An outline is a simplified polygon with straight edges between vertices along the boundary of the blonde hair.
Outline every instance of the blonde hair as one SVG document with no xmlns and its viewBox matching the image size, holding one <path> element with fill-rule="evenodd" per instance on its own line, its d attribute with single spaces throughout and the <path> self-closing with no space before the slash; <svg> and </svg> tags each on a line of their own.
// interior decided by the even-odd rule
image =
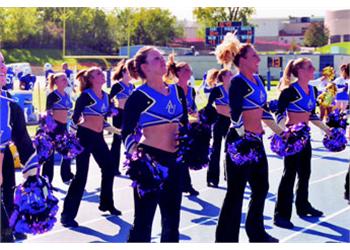
<svg viewBox="0 0 350 250">
<path fill-rule="evenodd" d="M 55 73 L 49 74 L 48 79 L 49 87 L 52 92 L 54 90 L 54 86 L 56 82 L 57 79 L 62 76 L 66 76 L 66 74 L 62 72 L 57 72 L 59 73 Z"/>
<path fill-rule="evenodd" d="M 214 87 L 217 81 L 217 77 L 219 73 L 219 70 L 214 68 L 212 69 L 211 69 L 207 72 L 207 76 L 206 80 L 208 84 L 212 87 Z"/>
<path fill-rule="evenodd" d="M 224 38 L 223 42 L 219 45 L 216 48 L 215 52 L 216 58 L 219 64 L 223 65 L 225 69 L 230 69 L 231 67 L 232 61 L 239 69 L 239 64 L 240 58 L 245 56 L 249 48 L 254 48 L 251 44 L 247 43 L 248 44 L 241 44 L 237 37 L 236 37 L 235 33 L 227 33 Z"/>
<path fill-rule="evenodd" d="M 294 60 L 294 59 L 289 61 L 286 66 L 283 73 L 282 80 L 279 86 L 279 90 L 280 88 L 281 90 L 289 86 L 292 82 L 291 80 L 292 76 L 298 78 L 298 73 L 299 69 L 303 67 L 304 63 L 312 61 L 308 58 L 299 58 Z"/>
</svg>

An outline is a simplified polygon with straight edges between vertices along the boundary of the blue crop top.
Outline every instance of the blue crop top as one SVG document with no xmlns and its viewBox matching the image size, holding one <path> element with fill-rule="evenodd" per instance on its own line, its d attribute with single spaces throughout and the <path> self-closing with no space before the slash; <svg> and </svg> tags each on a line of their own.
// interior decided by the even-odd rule
<svg viewBox="0 0 350 250">
<path fill-rule="evenodd" d="M 100 116 L 104 117 L 107 116 L 107 115 L 110 110 L 110 105 L 108 96 L 103 90 L 102 93 L 102 97 L 101 99 L 96 95 L 92 89 L 85 89 L 78 98 L 76 102 L 74 112 L 72 118 L 74 123 L 77 124 L 79 121 L 81 115 Z"/>
<path fill-rule="evenodd" d="M 133 92 L 126 102 L 122 128 L 122 136 L 127 152 L 133 144 L 137 143 L 135 136 L 135 130 L 136 126 L 143 128 L 156 125 L 171 123 L 178 123 L 187 124 L 188 120 L 186 98 L 182 89 L 178 86 L 174 84 L 168 85 L 169 95 L 164 95 L 158 92 L 146 84 L 143 84 Z"/>
<path fill-rule="evenodd" d="M 135 86 L 133 84 L 129 83 L 128 85 L 121 81 L 119 82 L 118 82 L 113 85 L 109 95 L 110 100 L 111 99 L 114 97 L 115 97 L 118 99 L 125 99 L 129 97 L 134 89 L 135 89 Z"/>
<path fill-rule="evenodd" d="M 231 120 L 234 128 L 238 128 L 243 125 L 242 114 L 243 111 L 257 109 L 263 109 L 262 119 L 267 120 L 273 120 L 273 118 L 269 111 L 267 104 L 267 94 L 261 79 L 259 75 L 253 74 L 257 84 L 253 83 L 242 74 L 237 74 L 231 81 L 229 92 L 229 100 L 231 112 Z"/>
<path fill-rule="evenodd" d="M 295 82 L 287 88 L 282 91 L 278 101 L 278 110 L 276 115 L 277 117 L 277 122 L 280 122 L 286 115 L 285 111 L 299 113 L 310 112 L 310 120 L 319 120 L 319 119 L 315 112 L 317 95 L 318 92 L 316 88 L 312 86 L 308 85 L 309 91 L 309 95 L 306 94 L 298 83 L 299 82 Z"/>
<path fill-rule="evenodd" d="M 57 89 L 55 90 L 47 96 L 46 106 L 46 110 L 68 110 L 72 109 L 73 106 L 70 98 L 68 94 L 66 93 L 65 92 L 63 96 Z"/>
</svg>

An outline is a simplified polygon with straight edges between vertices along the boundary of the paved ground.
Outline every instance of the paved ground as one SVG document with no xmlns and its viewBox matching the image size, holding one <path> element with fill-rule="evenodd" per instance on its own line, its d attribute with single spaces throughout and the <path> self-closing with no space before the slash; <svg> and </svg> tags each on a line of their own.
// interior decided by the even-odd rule
<svg viewBox="0 0 350 250">
<path fill-rule="evenodd" d="M 349 144 L 344 151 L 337 153 L 328 152 L 323 146 L 321 141 L 322 135 L 318 128 L 312 127 L 313 142 L 312 173 L 310 183 L 310 200 L 313 205 L 324 212 L 325 216 L 319 219 L 302 219 L 297 216 L 294 207 L 292 221 L 295 225 L 294 230 L 282 229 L 273 225 L 272 219 L 278 185 L 281 177 L 283 164 L 282 160 L 270 151 L 266 135 L 265 138 L 266 148 L 268 152 L 270 188 L 266 202 L 264 214 L 265 226 L 270 234 L 280 239 L 280 242 L 295 243 L 301 243 L 350 242 L 350 207 L 343 198 L 345 174 L 349 165 L 350 149 Z M 123 215 L 119 217 L 101 213 L 98 209 L 100 171 L 92 157 L 88 181 L 78 215 L 76 219 L 80 225 L 77 229 L 66 229 L 58 222 L 54 226 L 53 230 L 41 235 L 30 236 L 22 243 L 72 243 L 125 242 L 133 219 L 133 203 L 131 181 L 125 176 L 115 177 L 114 188 L 114 198 L 116 207 L 122 211 Z M 222 175 L 219 188 L 207 188 L 206 183 L 206 169 L 191 172 L 193 185 L 201 194 L 197 197 L 183 196 L 181 210 L 180 239 L 181 243 L 199 243 L 214 242 L 215 230 L 220 209 L 226 190 L 226 184 Z M 57 219 L 59 220 L 62 205 L 68 186 L 62 183 L 59 174 L 59 166 L 56 166 L 53 184 L 60 189 L 55 193 L 60 201 L 60 208 Z M 247 210 L 250 192 L 249 186 L 246 188 L 240 236 L 240 242 L 248 242 L 244 227 L 245 214 Z M 160 242 L 160 219 L 159 210 L 157 212 L 152 233 L 152 242 Z M 18 184 L 21 179 L 20 173 L 16 173 Z M 106 139 L 109 144 L 112 137 L 107 135 Z"/>
</svg>

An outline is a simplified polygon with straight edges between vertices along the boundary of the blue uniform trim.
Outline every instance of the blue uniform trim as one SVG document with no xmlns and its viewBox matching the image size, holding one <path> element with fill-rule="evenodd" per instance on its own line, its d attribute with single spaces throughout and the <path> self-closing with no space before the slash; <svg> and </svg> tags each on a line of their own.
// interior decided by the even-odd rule
<svg viewBox="0 0 350 250">
<path fill-rule="evenodd" d="M 97 97 L 97 96 L 93 90 L 91 89 L 87 89 L 83 91 L 89 95 L 93 103 L 85 106 L 82 112 L 83 115 L 100 116 L 104 116 L 107 114 L 109 106 L 109 101 L 108 96 L 105 92 L 101 91 L 103 95 L 101 99 Z"/>
<path fill-rule="evenodd" d="M 188 86 L 188 91 L 186 96 L 187 108 L 187 109 L 193 111 L 191 112 L 196 112 L 197 110 L 197 108 L 194 97 L 194 91 L 195 91 L 193 87 Z"/>
<path fill-rule="evenodd" d="M 217 86 L 217 87 L 221 93 L 221 97 L 220 97 L 216 99 L 215 100 L 215 105 L 229 105 L 229 98 L 228 94 L 225 89 L 223 85 L 221 85 Z"/>
<path fill-rule="evenodd" d="M 255 79 L 257 84 L 256 84 L 252 82 L 242 74 L 239 74 L 239 78 L 240 77 L 244 80 L 248 87 L 248 94 L 246 94 L 243 98 L 243 111 L 248 110 L 254 109 L 261 108 L 266 104 L 267 98 L 267 94 L 263 84 L 260 79 L 258 75 L 255 74 L 253 75 Z"/>
<path fill-rule="evenodd" d="M 314 89 L 312 86 L 308 85 L 309 91 L 309 95 L 306 94 L 298 83 L 296 82 L 291 85 L 296 91 L 298 94 L 298 99 L 295 100 L 289 103 L 287 107 L 287 111 L 299 113 L 308 112 L 310 112 L 314 110 L 316 106 L 316 100 L 315 96 Z"/>
<path fill-rule="evenodd" d="M 73 108 L 72 102 L 68 94 L 66 92 L 63 96 L 58 90 L 54 90 L 53 93 L 54 94 L 55 94 L 58 99 L 53 104 L 51 108 L 53 110 L 69 110 Z"/>
<path fill-rule="evenodd" d="M 141 113 L 139 121 L 139 127 L 144 128 L 150 126 L 163 124 L 170 123 L 180 123 L 180 120 L 183 115 L 183 109 L 176 86 L 176 84 L 168 85 L 169 93 L 167 96 L 160 93 L 151 88 L 146 84 L 144 84 L 137 89 L 137 90 L 141 92 L 151 100 L 149 106 Z"/>
<path fill-rule="evenodd" d="M 23 175 L 24 174 L 30 170 L 35 168 L 39 168 L 40 166 L 38 156 L 36 153 L 33 153 L 30 157 L 25 164 L 25 166 L 23 170 L 22 171 Z"/>
<path fill-rule="evenodd" d="M 134 89 L 134 85 L 130 83 L 128 84 L 130 85 L 127 85 L 124 83 L 120 81 L 119 83 L 121 88 L 122 88 L 121 91 L 116 94 L 116 98 L 119 99 L 125 99 L 129 97 Z"/>
</svg>

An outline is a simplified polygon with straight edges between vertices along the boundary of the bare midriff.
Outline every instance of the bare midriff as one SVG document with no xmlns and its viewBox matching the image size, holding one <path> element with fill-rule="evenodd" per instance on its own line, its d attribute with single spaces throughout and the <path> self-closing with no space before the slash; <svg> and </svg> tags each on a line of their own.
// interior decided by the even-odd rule
<svg viewBox="0 0 350 250">
<path fill-rule="evenodd" d="M 160 149 L 164 151 L 173 153 L 177 151 L 178 140 L 177 140 L 179 124 L 177 123 L 167 123 L 169 124 L 164 124 L 156 125 L 144 128 L 143 129 L 143 135 L 140 141 L 140 143 L 156 148 Z"/>
<path fill-rule="evenodd" d="M 94 131 L 98 133 L 102 132 L 103 128 L 104 121 L 104 117 L 100 116 L 92 116 L 87 115 L 85 116 L 84 117 L 84 121 L 80 124 L 78 125 L 87 128 Z"/>
<path fill-rule="evenodd" d="M 220 114 L 224 116 L 229 117 L 230 117 L 230 107 L 227 105 L 216 105 L 216 109 L 219 115 Z"/>
</svg>

